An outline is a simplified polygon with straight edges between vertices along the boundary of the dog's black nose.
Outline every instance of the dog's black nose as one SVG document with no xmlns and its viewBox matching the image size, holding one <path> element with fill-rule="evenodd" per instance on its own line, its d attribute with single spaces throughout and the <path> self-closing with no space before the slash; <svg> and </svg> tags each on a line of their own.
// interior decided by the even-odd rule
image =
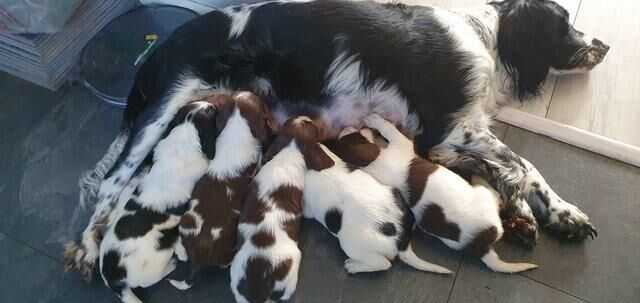
<svg viewBox="0 0 640 303">
<path fill-rule="evenodd" d="M 601 50 L 605 53 L 607 53 L 609 50 L 610 48 L 611 47 L 600 40 L 594 38 L 592 42 L 593 46 L 600 50 Z"/>
</svg>

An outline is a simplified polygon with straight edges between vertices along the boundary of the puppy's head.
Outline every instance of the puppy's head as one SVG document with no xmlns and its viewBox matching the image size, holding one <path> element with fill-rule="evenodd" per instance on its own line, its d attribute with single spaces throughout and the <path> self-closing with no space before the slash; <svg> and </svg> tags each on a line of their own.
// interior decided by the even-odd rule
<svg viewBox="0 0 640 303">
<path fill-rule="evenodd" d="M 374 143 L 374 138 L 373 131 L 367 127 L 359 131 L 352 127 L 348 127 L 343 129 L 339 135 L 339 140 L 334 144 L 333 152 L 344 161 L 358 167 L 365 167 L 375 160 L 380 155 L 380 147 Z"/>
<path fill-rule="evenodd" d="M 293 141 L 300 150 L 304 157 L 308 169 L 321 170 L 333 166 L 334 162 L 322 149 L 318 143 L 318 137 L 317 130 L 313 121 L 308 116 L 298 116 L 287 120 L 283 126 L 279 135 L 267 151 L 263 160 L 263 164 L 269 161 L 285 147 Z"/>
<path fill-rule="evenodd" d="M 498 49 L 500 58 L 515 83 L 515 94 L 521 99 L 525 99 L 531 96 L 539 94 L 540 88 L 550 71 L 569 72 L 589 71 L 602 62 L 609 49 L 608 45 L 597 39 L 584 34 L 573 27 L 567 10 L 551 0 L 507 0 L 499 2 L 490 2 L 499 11 Z"/>
<path fill-rule="evenodd" d="M 267 146 L 269 142 L 270 129 L 269 118 L 269 112 L 265 104 L 259 96 L 250 92 L 237 92 L 227 99 L 221 109 L 216 122 L 218 134 L 222 131 L 226 125 L 228 120 L 237 107 L 242 116 L 246 121 L 251 130 L 252 135 L 264 146 Z"/>
<path fill-rule="evenodd" d="M 167 130 L 168 131 L 183 123 L 192 123 L 197 130 L 202 152 L 210 159 L 213 159 L 215 154 L 215 144 L 218 133 L 216 131 L 216 116 L 217 112 L 215 107 L 210 103 L 202 101 L 190 103 L 182 107 L 174 117 Z"/>
</svg>

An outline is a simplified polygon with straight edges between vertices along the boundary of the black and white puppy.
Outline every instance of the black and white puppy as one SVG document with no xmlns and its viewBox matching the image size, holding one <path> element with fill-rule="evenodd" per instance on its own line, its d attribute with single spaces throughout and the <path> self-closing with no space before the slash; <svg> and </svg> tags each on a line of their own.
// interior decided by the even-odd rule
<svg viewBox="0 0 640 303">
<path fill-rule="evenodd" d="M 192 286 L 194 280 L 201 271 L 207 267 L 215 265 L 225 267 L 230 264 L 237 250 L 237 233 L 240 214 L 251 181 L 260 164 L 263 146 L 268 144 L 269 131 L 265 105 L 257 95 L 247 92 L 238 92 L 225 101 L 216 118 L 219 135 L 216 141 L 215 158 L 210 162 L 206 173 L 198 182 L 194 188 L 188 210 L 181 219 L 179 227 L 180 237 L 190 264 L 191 271 L 187 279 L 183 281 L 169 280 L 178 289 L 186 289 Z"/>
<path fill-rule="evenodd" d="M 305 183 L 305 173 L 307 166 L 315 167 L 321 165 L 316 148 L 317 132 L 315 125 L 308 117 L 298 117 L 287 121 L 275 141 L 266 152 L 262 167 L 255 177 L 249 188 L 249 192 L 240 217 L 239 235 L 243 242 L 231 265 L 231 287 L 237 302 L 263 302 L 289 299 L 296 288 L 301 254 L 297 244 L 302 207 L 302 193 Z"/>
<path fill-rule="evenodd" d="M 382 184 L 365 172 L 347 164 L 325 146 L 317 143 L 326 158 L 322 167 L 311 167 L 307 170 L 304 193 L 304 218 L 314 218 L 339 239 L 341 248 L 350 257 L 345 262 L 344 266 L 348 273 L 369 272 L 386 270 L 391 267 L 391 262 L 397 255 L 405 263 L 419 270 L 450 274 L 449 269 L 421 260 L 413 251 L 410 244 L 414 220 L 411 210 L 407 206 L 399 190 Z"/>
<path fill-rule="evenodd" d="M 174 252 L 183 259 L 184 251 L 179 249 L 174 250 L 178 237 L 178 224 L 188 202 L 195 184 L 204 175 L 210 160 L 207 155 L 213 152 L 216 137 L 215 126 L 215 107 L 207 102 L 196 102 L 183 107 L 172 122 L 170 133 L 154 149 L 153 163 L 148 173 L 141 180 L 132 197 L 113 219 L 100 246 L 100 272 L 104 281 L 123 302 L 141 302 L 130 289 L 140 287 L 148 287 L 158 282 L 175 269 Z"/>
<path fill-rule="evenodd" d="M 442 166 L 431 163 L 415 154 L 413 142 L 402 134 L 393 124 L 375 113 L 365 119 L 365 124 L 377 130 L 389 142 L 385 149 L 380 149 L 374 142 L 373 132 L 367 128 L 358 131 L 351 127 L 343 129 L 335 148 L 336 153 L 352 164 L 358 166 L 384 184 L 399 188 L 416 218 L 417 225 L 423 230 L 438 237 L 450 247 L 482 258 L 483 262 L 494 271 L 512 273 L 522 271 L 538 267 L 534 264 L 522 263 L 507 263 L 501 260 L 493 248 L 494 243 L 500 239 L 503 233 L 502 222 L 499 216 L 499 208 L 500 200 L 497 193 L 482 185 L 471 185 L 461 177 Z"/>
</svg>

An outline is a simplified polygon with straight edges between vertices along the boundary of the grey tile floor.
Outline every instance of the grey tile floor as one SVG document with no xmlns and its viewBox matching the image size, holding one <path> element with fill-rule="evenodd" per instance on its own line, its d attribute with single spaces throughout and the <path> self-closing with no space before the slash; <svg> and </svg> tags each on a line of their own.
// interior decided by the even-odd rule
<svg viewBox="0 0 640 303">
<path fill-rule="evenodd" d="M 335 239 L 314 222 L 304 222 L 300 245 L 303 253 L 299 286 L 293 302 L 640 302 L 640 270 L 638 266 L 640 245 L 640 169 L 512 127 L 500 125 L 499 129 L 507 144 L 534 163 L 560 194 L 584 209 L 598 229 L 600 237 L 580 244 L 563 242 L 546 233 L 542 233 L 539 245 L 530 251 L 502 241 L 497 248 L 506 260 L 538 263 L 540 268 L 523 274 L 508 275 L 489 272 L 480 262 L 448 249 L 437 240 L 424 235 L 416 235 L 413 242 L 419 256 L 457 271 L 453 276 L 443 276 L 418 272 L 398 262 L 387 272 L 348 276 L 341 267 L 345 258 Z M 98 280 L 88 285 L 75 274 L 62 272 L 62 244 L 78 235 L 86 222 L 90 213 L 77 205 L 77 179 L 81 172 L 91 168 L 107 148 L 119 125 L 121 111 L 103 105 L 86 90 L 76 88 L 54 93 L 7 75 L 0 73 L 0 302 L 116 302 L 115 298 Z M 213 269 L 191 290 L 181 293 L 164 282 L 145 291 L 148 302 L 231 302 L 233 297 L 228 287 L 228 270 Z"/>
</svg>

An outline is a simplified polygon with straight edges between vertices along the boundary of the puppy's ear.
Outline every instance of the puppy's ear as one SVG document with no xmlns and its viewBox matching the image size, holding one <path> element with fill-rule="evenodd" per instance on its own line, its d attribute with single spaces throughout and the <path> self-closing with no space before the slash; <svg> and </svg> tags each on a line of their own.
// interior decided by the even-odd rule
<svg viewBox="0 0 640 303">
<path fill-rule="evenodd" d="M 252 117 L 248 122 L 253 136 L 258 139 L 263 146 L 267 146 L 270 141 L 270 132 L 269 121 L 266 114 L 262 114 L 258 117 Z"/>
<path fill-rule="evenodd" d="M 270 145 L 268 149 L 262 158 L 262 165 L 264 165 L 270 161 L 285 147 L 291 142 L 291 139 L 285 137 L 281 135 L 276 138 L 274 142 Z"/>
<path fill-rule="evenodd" d="M 218 133 L 215 128 L 216 111 L 213 106 L 194 114 L 193 115 L 192 121 L 198 133 L 199 141 L 200 139 L 201 150 L 210 160 L 214 158 L 215 154 L 215 146 Z"/>
<path fill-rule="evenodd" d="M 219 111 L 217 116 L 216 119 L 216 123 L 215 127 L 217 131 L 217 134 L 220 134 L 226 125 L 234 110 L 236 108 L 235 103 L 230 97 L 220 108 L 219 106 Z"/>
<path fill-rule="evenodd" d="M 327 153 L 321 148 L 319 144 L 316 143 L 306 148 L 308 150 L 304 154 L 306 164 L 308 169 L 319 171 L 332 167 L 335 163 Z"/>
<path fill-rule="evenodd" d="M 333 150 L 336 154 L 339 157 L 344 161 L 358 167 L 363 167 L 367 166 L 379 156 L 380 152 L 380 148 L 374 143 L 369 142 L 366 138 L 359 133 L 353 133 L 343 137 L 337 141 Z"/>
</svg>

